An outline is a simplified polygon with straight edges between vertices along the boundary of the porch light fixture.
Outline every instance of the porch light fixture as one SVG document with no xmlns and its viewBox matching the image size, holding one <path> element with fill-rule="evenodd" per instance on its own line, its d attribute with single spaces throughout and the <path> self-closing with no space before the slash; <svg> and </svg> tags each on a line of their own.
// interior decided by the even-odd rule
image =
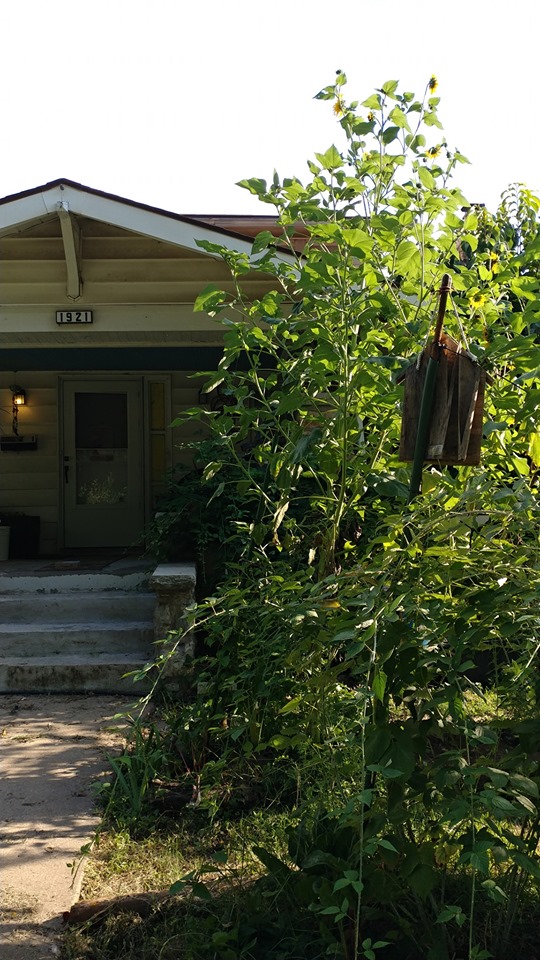
<svg viewBox="0 0 540 960">
<path fill-rule="evenodd" d="M 18 415 L 19 407 L 26 405 L 26 393 L 25 389 L 15 383 L 9 387 L 12 397 L 12 431 L 11 435 L 7 434 L 0 436 L 0 451 L 20 452 L 33 450 L 37 450 L 37 438 L 35 435 L 27 436 L 20 436 L 18 426 Z"/>
<path fill-rule="evenodd" d="M 25 390 L 18 385 L 12 385 L 10 389 L 12 393 L 12 433 L 14 437 L 19 437 L 18 428 L 18 407 L 26 404 L 26 397 Z"/>
<path fill-rule="evenodd" d="M 21 406 L 26 404 L 26 394 L 25 390 L 21 387 L 17 385 L 13 385 L 9 388 L 12 392 L 12 402 L 13 406 Z"/>
</svg>

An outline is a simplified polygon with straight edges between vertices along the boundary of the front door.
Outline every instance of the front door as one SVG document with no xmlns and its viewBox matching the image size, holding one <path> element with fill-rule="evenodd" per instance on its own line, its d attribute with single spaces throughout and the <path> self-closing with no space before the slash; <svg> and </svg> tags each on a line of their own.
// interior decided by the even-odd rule
<svg viewBox="0 0 540 960">
<path fill-rule="evenodd" d="M 63 386 L 64 428 L 63 469 L 64 505 L 64 544 L 68 548 L 130 546 L 140 535 L 144 520 L 144 491 L 142 441 L 142 381 L 137 379 L 120 380 L 66 381 Z"/>
</svg>

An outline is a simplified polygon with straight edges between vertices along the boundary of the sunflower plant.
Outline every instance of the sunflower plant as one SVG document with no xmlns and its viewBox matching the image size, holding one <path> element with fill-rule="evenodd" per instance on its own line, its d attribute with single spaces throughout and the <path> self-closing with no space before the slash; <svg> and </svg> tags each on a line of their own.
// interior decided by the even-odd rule
<svg viewBox="0 0 540 960">
<path fill-rule="evenodd" d="M 331 105 L 337 124 L 336 141 L 309 160 L 307 178 L 247 179 L 240 184 L 275 213 L 275 227 L 256 236 L 250 256 L 204 241 L 204 249 L 223 258 L 232 276 L 228 291 L 208 287 L 195 304 L 223 324 L 223 358 L 207 382 L 228 397 L 223 409 L 196 412 L 205 420 L 217 453 L 204 469 L 218 503 L 234 467 L 234 494 L 250 505 L 248 521 L 238 521 L 238 562 L 214 596 L 201 604 L 194 617 L 206 644 L 197 665 L 204 693 L 187 709 L 183 728 L 205 748 L 208 766 L 261 777 L 269 758 L 308 786 L 290 842 L 292 868 L 262 849 L 261 860 L 303 908 L 316 915 L 328 955 L 353 958 L 368 954 L 365 945 L 386 924 L 380 950 L 400 957 L 508 956 L 510 931 L 519 919 L 519 897 L 540 879 L 537 856 L 539 776 L 533 746 L 540 733 L 535 713 L 538 679 L 540 573 L 538 475 L 540 465 L 539 200 L 522 186 L 510 187 L 494 215 L 465 197 L 453 180 L 465 156 L 449 146 L 442 131 L 435 76 L 419 97 L 389 80 L 361 102 L 349 99 L 343 71 L 316 96 Z M 480 467 L 431 465 L 425 469 L 422 496 L 407 505 L 409 467 L 399 461 L 401 373 L 429 340 L 442 274 L 453 280 L 447 329 L 492 376 L 485 411 L 483 460 Z M 258 300 L 248 295 L 246 281 L 263 273 L 273 279 L 272 289 Z M 476 719 L 481 684 L 490 686 L 491 722 Z"/>
</svg>

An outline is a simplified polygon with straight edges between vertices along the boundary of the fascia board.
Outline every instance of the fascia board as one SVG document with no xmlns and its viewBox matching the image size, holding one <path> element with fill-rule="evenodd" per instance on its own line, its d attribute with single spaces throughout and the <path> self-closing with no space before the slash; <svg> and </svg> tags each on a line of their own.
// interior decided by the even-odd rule
<svg viewBox="0 0 540 960">
<path fill-rule="evenodd" d="M 48 218 L 51 214 L 44 194 L 38 193 L 16 199 L 5 205 L 0 206 L 0 237 L 24 230 L 31 224 Z"/>
<path fill-rule="evenodd" d="M 67 201 L 71 212 L 103 222 L 181 247 L 202 252 L 197 244 L 196 240 L 207 240 L 240 252 L 250 253 L 251 245 L 244 241 L 221 235 L 214 230 L 210 230 L 154 212 L 138 208 L 115 200 L 86 193 L 65 185 L 63 189 L 57 188 L 56 204 L 61 200 Z"/>
</svg>

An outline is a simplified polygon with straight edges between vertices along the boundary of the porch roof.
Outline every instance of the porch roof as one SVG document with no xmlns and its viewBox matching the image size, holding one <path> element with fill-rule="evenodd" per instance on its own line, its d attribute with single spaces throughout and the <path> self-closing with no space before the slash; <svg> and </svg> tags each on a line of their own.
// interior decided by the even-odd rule
<svg viewBox="0 0 540 960">
<path fill-rule="evenodd" d="M 218 217 L 199 215 L 181 215 L 86 186 L 68 179 L 60 179 L 0 199 L 0 237 L 26 230 L 30 226 L 52 219 L 65 213 L 87 217 L 200 253 L 199 240 L 218 242 L 229 249 L 250 254 L 253 236 L 262 229 L 275 229 L 276 219 L 264 215 L 260 217 L 232 216 Z"/>
</svg>

